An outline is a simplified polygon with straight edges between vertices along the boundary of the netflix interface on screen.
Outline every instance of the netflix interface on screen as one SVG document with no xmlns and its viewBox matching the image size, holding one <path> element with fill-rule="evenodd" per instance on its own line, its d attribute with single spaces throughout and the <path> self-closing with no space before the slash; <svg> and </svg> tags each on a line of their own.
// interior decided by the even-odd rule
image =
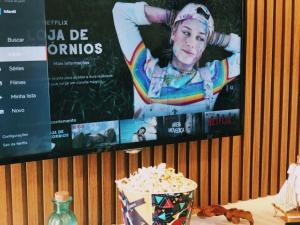
<svg viewBox="0 0 300 225">
<path fill-rule="evenodd" d="M 150 0 L 143 2 L 136 1 L 94 0 L 81 1 L 77 0 L 62 1 L 58 0 L 1 0 L 0 6 L 0 55 L 0 163 L 17 160 L 26 161 L 28 156 L 33 160 L 36 154 L 45 158 L 63 155 L 71 155 L 81 152 L 113 150 L 146 146 L 158 143 L 169 143 L 178 140 L 204 139 L 214 137 L 234 135 L 242 133 L 243 103 L 243 82 L 244 78 L 240 40 L 243 34 L 242 13 L 242 4 L 237 0 L 229 15 L 220 7 L 208 2 L 204 9 L 205 19 L 214 18 L 214 31 L 231 35 L 231 48 L 208 44 L 200 58 L 189 71 L 183 71 L 174 66 L 174 41 L 171 34 L 172 25 L 165 23 L 156 24 L 145 17 L 144 4 L 178 12 L 191 1 L 186 0 L 174 1 L 164 0 L 160 1 Z"/>
</svg>

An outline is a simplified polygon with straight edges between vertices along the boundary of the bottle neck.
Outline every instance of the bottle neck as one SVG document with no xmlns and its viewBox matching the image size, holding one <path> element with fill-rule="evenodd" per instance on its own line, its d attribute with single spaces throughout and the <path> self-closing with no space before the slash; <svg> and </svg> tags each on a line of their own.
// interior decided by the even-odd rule
<svg viewBox="0 0 300 225">
<path fill-rule="evenodd" d="M 69 206 L 72 201 L 72 200 L 70 197 L 68 200 L 63 202 L 59 201 L 58 201 L 54 199 L 53 202 L 55 205 L 55 212 L 59 214 L 62 213 L 68 212 L 70 210 L 69 207 Z"/>
</svg>

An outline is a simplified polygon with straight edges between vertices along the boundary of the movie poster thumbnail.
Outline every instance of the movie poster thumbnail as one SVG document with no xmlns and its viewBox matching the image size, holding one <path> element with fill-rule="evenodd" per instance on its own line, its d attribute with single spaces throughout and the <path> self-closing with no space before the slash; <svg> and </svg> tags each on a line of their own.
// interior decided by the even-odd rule
<svg viewBox="0 0 300 225">
<path fill-rule="evenodd" d="M 72 144 L 73 148 L 102 148 L 105 146 L 114 145 L 119 143 L 119 125 L 118 121 L 109 121 L 105 122 L 100 122 L 80 124 L 73 124 L 71 128 L 72 130 Z"/>
<path fill-rule="evenodd" d="M 204 115 L 204 130 L 205 134 L 211 134 L 215 135 L 219 134 L 232 133 L 240 131 L 240 110 L 238 109 L 231 109 L 233 110 L 214 111 L 210 112 L 206 112 L 202 115 Z"/>
<path fill-rule="evenodd" d="M 158 117 L 158 137 L 163 139 L 166 138 L 182 137 L 189 136 L 197 136 L 201 135 L 202 125 L 201 127 L 202 121 L 202 116 L 201 112 L 196 114 L 190 114 L 176 115 L 170 116 Z"/>
<path fill-rule="evenodd" d="M 65 124 L 53 123 L 51 126 L 51 144 L 52 150 L 56 151 L 67 152 L 68 152 L 70 147 L 72 144 L 72 140 L 71 138 L 72 134 L 71 130 L 71 126 Z"/>
<path fill-rule="evenodd" d="M 146 141 L 157 140 L 157 118 L 155 117 L 145 119 L 123 120 L 120 121 L 120 125 L 121 135 L 120 133 L 121 139 L 121 143 L 130 143 L 141 142 Z"/>
</svg>

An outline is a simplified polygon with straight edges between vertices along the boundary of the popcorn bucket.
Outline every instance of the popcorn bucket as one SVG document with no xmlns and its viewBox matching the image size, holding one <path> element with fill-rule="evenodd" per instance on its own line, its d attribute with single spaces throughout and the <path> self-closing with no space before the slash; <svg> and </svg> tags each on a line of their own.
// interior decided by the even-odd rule
<svg viewBox="0 0 300 225">
<path fill-rule="evenodd" d="M 125 225 L 165 225 L 169 224 L 176 225 L 184 225 L 189 224 L 190 216 L 192 208 L 193 198 L 193 190 L 191 191 L 179 193 L 166 193 L 158 194 L 142 193 L 132 192 L 124 190 L 120 190 L 119 194 L 119 198 L 121 202 L 122 209 L 124 221 Z"/>
</svg>

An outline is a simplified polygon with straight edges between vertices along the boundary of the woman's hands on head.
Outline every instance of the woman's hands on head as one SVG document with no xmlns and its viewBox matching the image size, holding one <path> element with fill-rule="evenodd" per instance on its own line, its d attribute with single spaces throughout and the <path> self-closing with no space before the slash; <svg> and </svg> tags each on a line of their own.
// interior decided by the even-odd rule
<svg viewBox="0 0 300 225">
<path fill-rule="evenodd" d="M 228 45 L 230 41 L 230 35 L 227 35 L 227 34 L 214 31 L 210 38 L 208 40 L 208 44 L 215 46 L 222 47 L 226 48 Z"/>
<path fill-rule="evenodd" d="M 170 12 L 171 11 L 162 8 L 150 6 L 149 5 L 145 5 L 145 9 L 144 7 L 146 17 L 149 21 L 151 23 L 167 23 L 169 18 Z"/>
</svg>

